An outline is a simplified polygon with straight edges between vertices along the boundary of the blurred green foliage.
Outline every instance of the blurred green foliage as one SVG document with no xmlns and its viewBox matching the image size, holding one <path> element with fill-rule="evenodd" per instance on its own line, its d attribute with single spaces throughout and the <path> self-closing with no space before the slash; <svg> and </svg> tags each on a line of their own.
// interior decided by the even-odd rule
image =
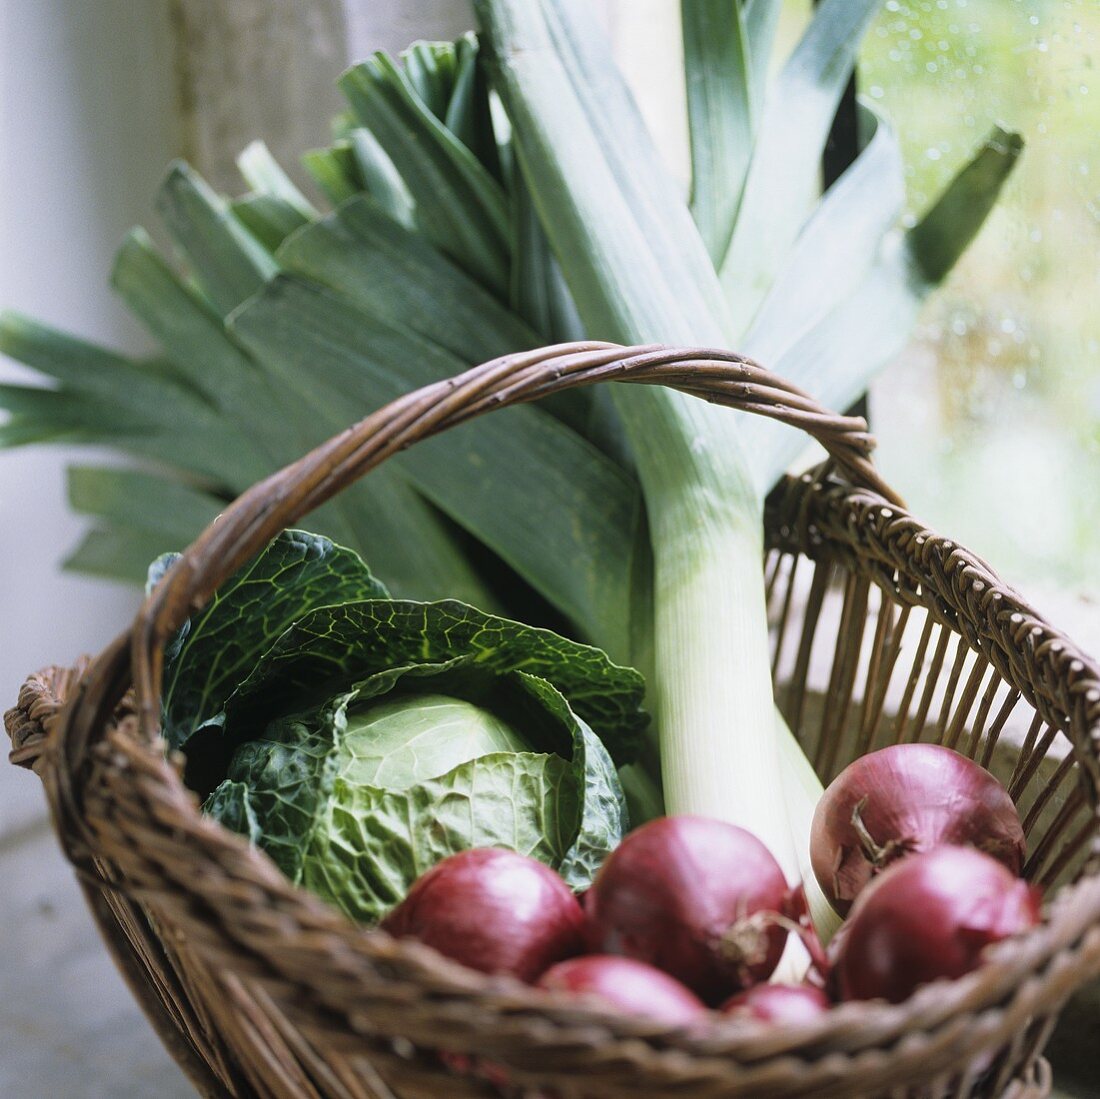
<svg viewBox="0 0 1100 1099">
<path fill-rule="evenodd" d="M 1007 579 L 1027 589 L 1055 584 L 1100 590 L 1100 99 L 1100 5 L 1094 0 L 887 0 L 863 47 L 860 93 L 893 121 L 903 146 L 910 209 L 916 214 L 936 194 L 991 123 L 998 120 L 1025 134 L 1026 150 L 994 213 L 945 285 L 928 300 L 916 338 L 879 385 L 872 412 L 882 444 L 879 460 L 917 513 L 994 562 Z"/>
</svg>

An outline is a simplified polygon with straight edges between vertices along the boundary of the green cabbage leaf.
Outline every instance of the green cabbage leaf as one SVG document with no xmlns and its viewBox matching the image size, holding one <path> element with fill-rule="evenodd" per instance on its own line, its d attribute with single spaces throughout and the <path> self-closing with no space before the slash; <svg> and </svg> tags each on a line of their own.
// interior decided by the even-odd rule
<svg viewBox="0 0 1100 1099">
<path fill-rule="evenodd" d="M 600 864 L 629 827 L 616 767 L 633 762 L 647 718 L 640 708 L 645 684 L 638 672 L 614 665 L 600 650 L 448 600 L 431 604 L 391 599 L 357 555 L 319 536 L 288 530 L 222 587 L 207 606 L 187 623 L 166 651 L 162 720 L 167 742 L 187 755 L 187 780 L 205 798 L 204 811 L 267 852 L 289 878 L 328 900 L 356 920 L 373 923 L 401 899 L 414 880 L 440 858 L 471 847 L 505 847 L 542 860 L 576 889 L 586 889 Z M 150 569 L 149 584 L 154 586 L 177 559 L 167 554 Z"/>
</svg>

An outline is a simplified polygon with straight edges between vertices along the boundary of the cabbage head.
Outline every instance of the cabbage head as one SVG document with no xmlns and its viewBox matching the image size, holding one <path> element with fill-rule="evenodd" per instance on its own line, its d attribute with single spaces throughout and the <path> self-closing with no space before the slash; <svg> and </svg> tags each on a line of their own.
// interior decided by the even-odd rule
<svg viewBox="0 0 1100 1099">
<path fill-rule="evenodd" d="M 540 859 L 582 890 L 629 826 L 616 768 L 632 760 L 645 717 L 639 709 L 644 685 L 637 672 L 616 666 L 600 651 L 544 630 L 487 614 L 456 600 L 427 603 L 390 599 L 355 554 L 313 534 L 287 532 L 219 591 L 210 606 L 189 622 L 167 652 L 162 721 L 167 741 L 189 756 L 189 774 L 203 774 L 204 811 L 266 852 L 287 876 L 363 922 L 375 922 L 403 897 L 414 879 L 444 856 L 470 847 L 503 846 Z M 169 556 L 153 566 L 151 584 L 173 563 Z"/>
</svg>

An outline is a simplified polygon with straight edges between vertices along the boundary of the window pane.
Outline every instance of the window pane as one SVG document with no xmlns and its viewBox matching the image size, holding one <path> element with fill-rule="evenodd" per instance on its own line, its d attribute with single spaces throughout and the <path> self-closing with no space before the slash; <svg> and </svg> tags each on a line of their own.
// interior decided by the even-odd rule
<svg viewBox="0 0 1100 1099">
<path fill-rule="evenodd" d="M 862 94 L 893 121 L 904 149 L 910 210 L 922 211 L 996 120 L 1022 132 L 1028 145 L 997 209 L 954 273 L 926 305 L 918 333 L 873 393 L 872 413 L 881 442 L 880 464 L 919 515 L 992 561 L 1009 580 L 1028 587 L 1053 583 L 1100 588 L 1100 85 L 1095 67 L 1100 54 L 1100 5 L 1091 0 L 888 0 L 865 45 L 860 78 Z"/>
</svg>

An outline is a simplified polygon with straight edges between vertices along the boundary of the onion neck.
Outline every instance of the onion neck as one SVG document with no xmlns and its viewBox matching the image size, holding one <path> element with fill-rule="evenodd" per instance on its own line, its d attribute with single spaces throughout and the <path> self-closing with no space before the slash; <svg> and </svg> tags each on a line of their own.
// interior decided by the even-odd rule
<svg viewBox="0 0 1100 1099">
<path fill-rule="evenodd" d="M 853 808 L 851 816 L 851 823 L 858 839 L 863 855 L 871 865 L 873 874 L 879 872 L 896 859 L 917 849 L 918 845 L 914 839 L 907 837 L 888 840 L 885 844 L 879 844 L 870 833 L 863 818 L 863 811 L 870 797 L 865 795 Z"/>
</svg>

